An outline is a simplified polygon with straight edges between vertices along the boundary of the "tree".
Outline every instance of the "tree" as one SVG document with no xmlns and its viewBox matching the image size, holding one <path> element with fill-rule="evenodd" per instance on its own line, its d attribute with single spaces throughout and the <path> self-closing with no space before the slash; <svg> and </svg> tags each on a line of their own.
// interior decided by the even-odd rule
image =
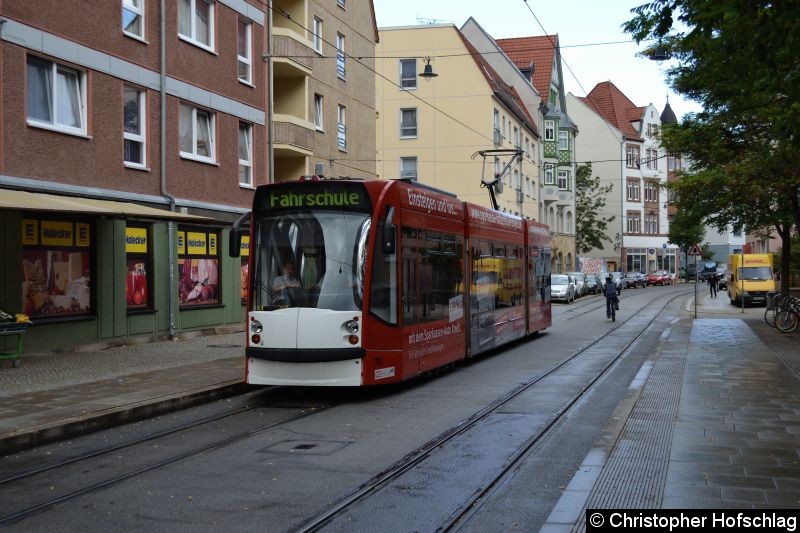
<svg viewBox="0 0 800 533">
<path fill-rule="evenodd" d="M 688 250 L 695 244 L 701 242 L 705 235 L 705 229 L 702 223 L 702 218 L 687 207 L 678 206 L 678 210 L 669 224 L 668 238 L 670 242 L 678 246 L 684 253 L 684 265 L 688 265 Z"/>
<path fill-rule="evenodd" d="M 667 48 L 678 63 L 667 72 L 668 83 L 678 92 L 701 103 L 705 110 L 695 115 L 688 115 L 679 124 L 663 129 L 662 144 L 669 152 L 680 153 L 692 163 L 690 169 L 671 186 L 680 204 L 689 205 L 708 223 L 721 230 L 731 225 L 752 231 L 774 227 L 787 253 L 783 260 L 783 270 L 788 271 L 792 232 L 800 228 L 800 112 L 800 34 L 796 25 L 800 15 L 800 2 L 718 0 L 714 2 L 697 2 L 693 0 L 656 0 L 632 10 L 635 16 L 623 26 L 638 42 L 647 39 Z M 782 276 L 782 292 L 788 291 L 788 275 Z"/>
<path fill-rule="evenodd" d="M 613 188 L 613 183 L 606 186 L 600 186 L 600 180 L 598 176 L 592 177 L 592 170 L 591 163 L 578 166 L 576 176 L 576 248 L 577 254 L 585 254 L 594 249 L 603 247 L 603 242 L 613 242 L 606 234 L 609 223 L 615 220 L 615 215 L 604 217 L 603 212 L 606 202 L 605 197 Z"/>
</svg>

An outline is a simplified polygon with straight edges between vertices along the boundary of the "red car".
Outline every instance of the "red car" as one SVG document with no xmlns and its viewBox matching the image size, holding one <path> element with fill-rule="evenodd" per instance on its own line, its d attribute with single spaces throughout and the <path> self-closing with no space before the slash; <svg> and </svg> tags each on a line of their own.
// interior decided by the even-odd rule
<svg viewBox="0 0 800 533">
<path fill-rule="evenodd" d="M 659 270 L 647 275 L 647 283 L 650 285 L 672 285 L 672 277 L 667 271 L 663 270 Z"/>
</svg>

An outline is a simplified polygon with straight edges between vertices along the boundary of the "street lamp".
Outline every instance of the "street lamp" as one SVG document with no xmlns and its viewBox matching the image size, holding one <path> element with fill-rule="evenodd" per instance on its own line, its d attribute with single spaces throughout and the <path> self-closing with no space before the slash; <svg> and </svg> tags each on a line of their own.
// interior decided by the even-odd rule
<svg viewBox="0 0 800 533">
<path fill-rule="evenodd" d="M 439 75 L 434 73 L 432 69 L 431 63 L 431 58 L 427 56 L 424 60 L 426 64 L 423 72 L 418 75 L 424 79 L 430 79 Z"/>
<path fill-rule="evenodd" d="M 664 46 L 659 42 L 654 49 L 649 52 L 648 57 L 659 65 L 663 64 L 663 62 L 671 58 L 671 52 Z"/>
</svg>

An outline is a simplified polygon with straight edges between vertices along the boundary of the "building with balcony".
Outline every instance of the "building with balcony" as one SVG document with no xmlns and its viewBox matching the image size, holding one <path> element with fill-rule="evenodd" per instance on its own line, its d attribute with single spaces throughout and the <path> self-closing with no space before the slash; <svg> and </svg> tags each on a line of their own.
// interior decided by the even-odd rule
<svg viewBox="0 0 800 533">
<path fill-rule="evenodd" d="M 0 256 L 0 304 L 6 311 L 27 313 L 33 321 L 24 341 L 29 350 L 60 349 L 82 344 L 129 342 L 129 338 L 160 338 L 206 328 L 238 327 L 242 320 L 246 261 L 225 255 L 229 224 L 249 210 L 256 185 L 267 183 L 267 81 L 264 54 L 268 14 L 266 3 L 246 0 L 178 0 L 162 4 L 154 0 L 124 0 L 104 2 L 65 0 L 55 10 L 51 1 L 31 0 L 0 3 L 0 66 L 3 80 L 0 95 Z"/>
<path fill-rule="evenodd" d="M 552 268 L 554 272 L 567 272 L 577 270 L 577 262 L 575 236 L 576 228 L 576 217 L 575 178 L 576 174 L 575 153 L 578 129 L 568 115 L 562 73 L 562 66 L 558 35 L 547 35 L 516 38 L 498 39 L 497 43 L 527 80 L 535 87 L 540 97 L 539 105 L 535 111 L 542 136 L 538 156 L 540 171 L 539 199 L 543 222 L 549 225 L 553 234 L 553 263 Z"/>
<path fill-rule="evenodd" d="M 534 118 L 528 111 L 519 93 L 488 61 L 458 28 L 449 24 L 381 28 L 376 63 L 378 78 L 376 85 L 378 174 L 380 178 L 414 180 L 455 194 L 464 200 L 491 208 L 489 192 L 481 186 L 481 181 L 489 182 L 501 175 L 502 186 L 497 198 L 499 210 L 534 220 L 540 219 L 537 196 L 538 168 L 536 161 L 539 135 Z M 429 65 L 435 77 L 422 77 Z M 489 150 L 485 158 L 476 153 Z"/>
<path fill-rule="evenodd" d="M 272 178 L 276 182 L 294 180 L 303 175 L 316 174 L 332 177 L 375 178 L 375 47 L 378 37 L 372 0 L 311 0 L 274 0 L 272 4 L 268 59 L 271 73 L 272 97 L 271 111 L 273 128 L 270 142 L 273 157 Z"/>
<path fill-rule="evenodd" d="M 668 216 L 669 204 L 664 187 L 667 181 L 667 153 L 660 147 L 659 136 L 662 118 L 653 104 L 641 107 L 634 104 L 612 82 L 604 82 L 595 86 L 585 98 L 569 94 L 567 99 L 571 115 L 580 128 L 582 141 L 576 148 L 577 161 L 592 161 L 593 174 L 600 177 L 601 185 L 613 184 L 613 188 L 606 196 L 605 216 L 614 215 L 615 219 L 609 226 L 609 244 L 586 255 L 605 258 L 608 270 L 638 271 L 648 273 L 662 269 L 674 274 L 678 273 L 680 259 L 677 247 L 668 242 L 669 221 Z"/>
</svg>

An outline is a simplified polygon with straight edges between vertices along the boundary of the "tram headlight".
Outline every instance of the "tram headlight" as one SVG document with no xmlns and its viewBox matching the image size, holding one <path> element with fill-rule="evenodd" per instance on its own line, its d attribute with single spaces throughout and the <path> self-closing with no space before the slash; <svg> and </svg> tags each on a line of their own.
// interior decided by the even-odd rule
<svg viewBox="0 0 800 533">
<path fill-rule="evenodd" d="M 359 331 L 359 325 L 357 321 L 353 320 L 350 320 L 344 324 L 344 327 L 346 331 L 352 335 L 355 334 Z"/>
<path fill-rule="evenodd" d="M 263 327 L 259 320 L 252 319 L 250 325 L 250 329 L 252 333 L 256 333 L 257 334 L 263 332 Z"/>
</svg>

